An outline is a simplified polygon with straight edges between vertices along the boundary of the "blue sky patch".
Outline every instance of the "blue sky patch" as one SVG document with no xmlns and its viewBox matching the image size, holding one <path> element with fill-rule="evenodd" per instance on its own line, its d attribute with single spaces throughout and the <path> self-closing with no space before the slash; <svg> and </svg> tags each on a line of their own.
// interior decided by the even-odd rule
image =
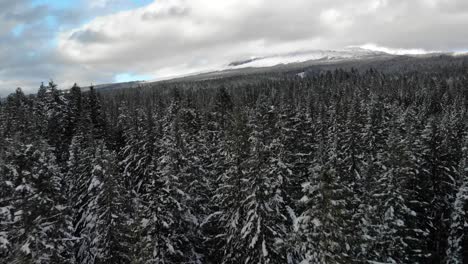
<svg viewBox="0 0 468 264">
<path fill-rule="evenodd" d="M 153 78 L 149 75 L 143 75 L 128 73 L 120 73 L 122 74 L 117 74 L 114 79 L 114 81 L 119 83 L 122 82 L 141 81 L 149 80 Z"/>
<path fill-rule="evenodd" d="M 25 29 L 25 25 L 23 24 L 19 24 L 15 26 L 11 31 L 11 32 L 15 37 L 19 37 L 23 33 Z"/>
<path fill-rule="evenodd" d="M 132 0 L 132 2 L 139 6 L 144 6 L 148 5 L 154 1 L 152 0 Z"/>
<path fill-rule="evenodd" d="M 45 22 L 49 28 L 54 29 L 58 27 L 58 22 L 56 17 L 54 16 L 49 15 L 44 18 Z"/>
<path fill-rule="evenodd" d="M 124 0 L 126 1 L 119 2 L 119 4 L 110 5 L 105 8 L 107 12 L 111 13 L 123 11 L 130 10 L 137 8 L 146 6 L 153 2 L 153 0 Z"/>
</svg>

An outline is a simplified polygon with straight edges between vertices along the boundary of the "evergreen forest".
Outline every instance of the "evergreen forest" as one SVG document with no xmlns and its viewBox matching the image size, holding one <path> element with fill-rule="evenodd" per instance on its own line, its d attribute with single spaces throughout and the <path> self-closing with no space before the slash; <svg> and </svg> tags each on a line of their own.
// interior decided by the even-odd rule
<svg viewBox="0 0 468 264">
<path fill-rule="evenodd" d="M 369 67 L 361 65 L 246 74 L 221 78 L 159 82 L 130 89 L 63 88 L 51 81 L 40 86 L 36 94 L 27 95 L 20 88 L 0 102 L 0 264 L 68 264 L 164 264 L 181 263 L 236 264 L 433 263 L 468 264 L 468 59 L 443 58 L 440 64 L 422 58 L 417 66 L 400 62 L 388 63 L 380 67 Z"/>
</svg>

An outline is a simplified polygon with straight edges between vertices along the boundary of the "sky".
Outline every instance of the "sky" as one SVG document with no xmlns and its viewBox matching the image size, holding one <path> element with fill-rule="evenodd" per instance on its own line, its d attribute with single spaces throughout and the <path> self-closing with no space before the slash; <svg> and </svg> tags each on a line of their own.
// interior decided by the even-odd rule
<svg viewBox="0 0 468 264">
<path fill-rule="evenodd" d="M 464 0 L 291 0 L 70 0 L 0 0 L 0 96 L 5 96 L 21 86 L 26 93 L 34 93 L 42 82 L 53 80 L 63 89 L 69 88 L 75 82 L 82 86 L 93 84 L 139 80 L 155 80 L 173 76 L 216 69 L 233 61 L 298 51 L 321 49 L 340 49 L 351 46 L 358 46 L 397 54 L 445 51 L 468 52 L 468 1 Z"/>
</svg>

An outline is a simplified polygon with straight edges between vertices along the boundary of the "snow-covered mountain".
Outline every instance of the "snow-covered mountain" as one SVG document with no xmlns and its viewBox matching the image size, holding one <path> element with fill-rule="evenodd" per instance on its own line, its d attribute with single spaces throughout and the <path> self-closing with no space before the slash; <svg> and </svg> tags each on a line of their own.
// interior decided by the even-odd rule
<svg viewBox="0 0 468 264">
<path fill-rule="evenodd" d="M 455 56 L 463 56 L 467 53 L 439 52 L 420 50 L 394 49 L 383 48 L 373 45 L 364 45 L 359 47 L 355 46 L 337 50 L 316 50 L 300 51 L 263 56 L 253 56 L 249 58 L 240 58 L 232 62 L 206 69 L 202 71 L 182 74 L 174 76 L 161 77 L 157 79 L 142 81 L 136 81 L 128 83 L 119 83 L 103 84 L 95 87 L 99 89 L 108 89 L 108 90 L 133 87 L 164 81 L 204 80 L 232 76 L 278 70 L 282 70 L 301 69 L 315 65 L 331 65 L 349 62 L 358 62 L 384 61 L 400 57 L 427 58 L 440 55 Z"/>
<path fill-rule="evenodd" d="M 379 56 L 392 55 L 381 51 L 376 51 L 357 47 L 348 48 L 339 50 L 315 50 L 296 52 L 259 57 L 255 57 L 229 63 L 225 69 L 237 69 L 251 67 L 255 68 L 262 67 L 270 67 L 282 64 L 288 64 L 309 61 L 331 61 L 354 60 L 370 58 Z"/>
</svg>

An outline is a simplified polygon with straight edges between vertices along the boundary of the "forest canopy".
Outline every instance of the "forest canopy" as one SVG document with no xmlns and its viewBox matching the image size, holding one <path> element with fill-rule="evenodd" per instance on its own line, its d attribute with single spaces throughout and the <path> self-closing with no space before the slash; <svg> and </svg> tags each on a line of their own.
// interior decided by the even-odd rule
<svg viewBox="0 0 468 264">
<path fill-rule="evenodd" d="M 468 140 L 467 136 L 468 70 L 465 58 L 422 59 L 417 66 L 403 60 L 369 68 L 367 64 L 345 65 L 338 69 L 313 67 L 291 71 L 258 73 L 210 80 L 190 80 L 158 83 L 131 89 L 102 90 L 90 88 L 83 91 L 77 84 L 69 90 L 59 90 L 55 83 L 42 84 L 36 95 L 25 95 L 20 88 L 0 103 L 0 263 L 338 263 L 468 263 Z"/>
</svg>

